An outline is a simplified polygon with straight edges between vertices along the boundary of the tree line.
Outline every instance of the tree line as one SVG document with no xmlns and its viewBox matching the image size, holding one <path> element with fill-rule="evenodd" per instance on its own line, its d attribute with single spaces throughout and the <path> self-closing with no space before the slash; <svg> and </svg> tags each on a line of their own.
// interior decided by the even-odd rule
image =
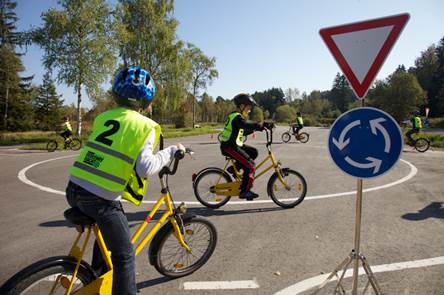
<svg viewBox="0 0 444 295">
<path fill-rule="evenodd" d="M 58 8 L 52 8 L 42 13 L 42 26 L 23 32 L 18 32 L 16 26 L 18 19 L 15 13 L 16 2 L 9 0 L 0 0 L 0 109 L 2 116 L 1 130 L 20 131 L 35 129 L 49 130 L 54 128 L 66 113 L 76 118 L 79 132 L 81 131 L 82 113 L 87 121 L 113 105 L 109 89 L 102 89 L 101 85 L 110 81 L 123 66 L 138 65 L 148 70 L 156 81 L 157 95 L 151 116 L 161 123 L 175 123 L 177 127 L 194 126 L 196 122 L 224 122 L 227 114 L 235 108 L 230 97 L 212 97 L 203 91 L 218 77 L 215 57 L 208 57 L 196 46 L 178 38 L 176 31 L 179 24 L 173 15 L 174 0 L 120 0 L 113 7 L 104 0 L 60 0 Z M 413 111 L 419 110 L 424 116 L 428 108 L 430 117 L 444 117 L 444 38 L 421 52 L 414 65 L 408 69 L 401 65 L 385 79 L 375 81 L 365 97 L 365 104 L 385 110 L 399 121 L 405 120 Z M 271 119 L 282 122 L 294 120 L 297 111 L 301 112 L 308 123 L 329 123 L 346 110 L 360 105 L 344 76 L 339 73 L 334 77 L 331 90 L 314 90 L 309 93 L 302 93 L 296 88 L 282 89 L 278 87 L 251 93 L 260 106 L 253 110 L 251 117 L 256 120 Z M 33 76 L 23 76 L 24 67 L 21 61 L 21 52 L 30 44 L 37 44 L 44 52 L 42 59 L 46 72 L 41 86 L 32 85 Z M 64 106 L 62 97 L 56 93 L 55 83 L 62 83 L 73 89 L 77 95 L 77 105 Z M 81 107 L 85 91 L 94 106 L 89 111 Z"/>
</svg>

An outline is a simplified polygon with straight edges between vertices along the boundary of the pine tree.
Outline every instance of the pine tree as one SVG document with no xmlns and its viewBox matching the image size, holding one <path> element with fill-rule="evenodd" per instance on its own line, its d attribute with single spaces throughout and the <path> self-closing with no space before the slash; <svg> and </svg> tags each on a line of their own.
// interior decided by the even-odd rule
<svg viewBox="0 0 444 295">
<path fill-rule="evenodd" d="M 35 97 L 33 103 L 36 122 L 36 127 L 42 130 L 53 130 L 55 125 L 56 126 L 60 125 L 62 118 L 62 110 L 63 100 L 61 99 L 61 95 L 57 95 L 54 82 L 51 78 L 49 73 L 46 73 L 44 76 L 42 85 L 38 89 L 37 95 Z"/>
<path fill-rule="evenodd" d="M 16 27 L 16 23 L 18 19 L 14 10 L 17 4 L 9 0 L 0 0 L 0 106 L 3 119 L 0 127 L 4 130 L 9 130 L 13 131 L 20 130 L 27 130 L 32 128 L 33 117 L 31 101 L 31 95 L 32 91 L 31 84 L 32 77 L 22 77 L 18 74 L 25 70 L 20 59 L 20 54 L 16 52 L 16 47 L 19 43 L 20 32 L 15 32 Z"/>
</svg>

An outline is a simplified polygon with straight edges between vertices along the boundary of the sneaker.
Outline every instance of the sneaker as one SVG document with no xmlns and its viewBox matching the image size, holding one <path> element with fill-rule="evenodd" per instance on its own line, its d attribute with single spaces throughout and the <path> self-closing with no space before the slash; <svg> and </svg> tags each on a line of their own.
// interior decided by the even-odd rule
<svg viewBox="0 0 444 295">
<path fill-rule="evenodd" d="M 248 192 L 244 192 L 239 195 L 239 198 L 249 200 L 253 200 L 255 198 L 259 197 L 259 195 L 251 191 L 246 191 Z"/>
</svg>

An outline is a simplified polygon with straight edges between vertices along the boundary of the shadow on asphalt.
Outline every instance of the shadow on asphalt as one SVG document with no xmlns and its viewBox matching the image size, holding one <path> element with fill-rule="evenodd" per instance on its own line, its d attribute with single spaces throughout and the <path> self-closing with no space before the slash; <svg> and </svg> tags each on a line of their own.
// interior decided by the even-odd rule
<svg viewBox="0 0 444 295">
<path fill-rule="evenodd" d="M 269 212 L 288 210 L 280 207 L 274 207 L 270 208 L 245 209 L 233 210 L 225 210 L 217 209 L 215 210 L 207 208 L 188 208 L 186 215 L 197 215 L 205 217 L 216 216 L 224 216 L 244 214 L 249 214 Z M 130 228 L 134 227 L 142 223 L 148 215 L 150 211 L 140 211 L 138 212 L 126 212 L 125 214 L 128 220 Z M 40 223 L 39 226 L 44 227 L 67 227 L 72 228 L 75 226 L 69 222 L 65 220 L 54 220 L 56 221 L 51 221 Z M 156 221 L 160 219 L 162 215 L 165 211 L 160 209 L 153 217 L 150 222 L 151 223 Z"/>
<path fill-rule="evenodd" d="M 413 213 L 408 213 L 402 216 L 402 218 L 408 220 L 412 221 L 416 221 L 423 220 L 429 218 L 435 218 L 444 219 L 444 211 L 443 202 L 432 202 L 432 203 L 428 205 L 422 209 L 417 212 Z"/>
<path fill-rule="evenodd" d="M 137 288 L 139 292 L 142 289 L 150 287 L 167 282 L 173 280 L 175 280 L 174 279 L 166 277 L 160 277 L 158 278 L 157 278 L 149 280 L 142 282 L 137 283 Z"/>
</svg>

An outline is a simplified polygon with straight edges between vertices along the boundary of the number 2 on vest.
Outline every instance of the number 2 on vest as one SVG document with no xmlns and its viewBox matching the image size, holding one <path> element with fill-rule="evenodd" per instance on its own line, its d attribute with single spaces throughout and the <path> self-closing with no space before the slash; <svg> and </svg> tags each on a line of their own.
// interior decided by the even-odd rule
<svg viewBox="0 0 444 295">
<path fill-rule="evenodd" d="M 109 120 L 104 123 L 105 128 L 106 127 L 112 125 L 112 128 L 103 132 L 96 137 L 95 140 L 104 144 L 110 146 L 112 145 L 113 141 L 107 138 L 107 137 L 112 135 L 116 133 L 119 129 L 120 128 L 120 124 L 118 121 L 114 120 Z"/>
</svg>

